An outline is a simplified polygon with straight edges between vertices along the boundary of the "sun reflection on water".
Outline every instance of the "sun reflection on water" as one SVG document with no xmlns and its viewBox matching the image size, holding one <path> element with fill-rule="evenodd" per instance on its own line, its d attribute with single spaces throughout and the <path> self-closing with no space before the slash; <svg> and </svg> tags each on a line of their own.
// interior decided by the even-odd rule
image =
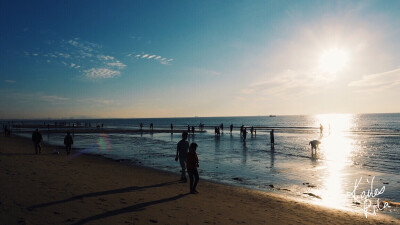
<svg viewBox="0 0 400 225">
<path fill-rule="evenodd" d="M 346 199 L 345 197 L 348 190 L 344 190 L 343 181 L 346 175 L 345 167 L 352 164 L 351 156 L 355 150 L 355 143 L 349 135 L 349 131 L 355 126 L 355 122 L 354 115 L 350 114 L 326 114 L 316 116 L 316 122 L 318 126 L 322 124 L 324 128 L 320 138 L 321 144 L 318 154 L 319 154 L 318 158 L 322 159 L 324 170 L 321 170 L 323 179 L 323 184 L 320 190 L 321 204 L 331 207 L 340 208 L 344 207 Z"/>
</svg>

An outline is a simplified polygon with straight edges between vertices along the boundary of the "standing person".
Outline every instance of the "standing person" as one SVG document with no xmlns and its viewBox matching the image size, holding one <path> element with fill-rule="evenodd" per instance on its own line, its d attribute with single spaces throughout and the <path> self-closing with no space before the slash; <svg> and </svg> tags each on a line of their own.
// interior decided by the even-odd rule
<svg viewBox="0 0 400 225">
<path fill-rule="evenodd" d="M 233 124 L 231 124 L 230 127 L 230 132 L 232 135 L 233 128 Z"/>
<path fill-rule="evenodd" d="M 143 123 L 140 123 L 140 130 L 144 129 L 143 128 Z"/>
<path fill-rule="evenodd" d="M 320 124 L 320 134 L 322 137 L 323 133 L 323 129 L 324 129 L 322 124 Z"/>
<path fill-rule="evenodd" d="M 251 136 L 253 136 L 254 128 L 254 126 L 252 126 L 250 130 L 251 132 Z"/>
<path fill-rule="evenodd" d="M 181 181 L 186 182 L 187 182 L 186 173 L 186 165 L 187 155 L 189 147 L 189 142 L 187 141 L 188 135 L 188 133 L 187 132 L 183 132 L 182 135 L 182 140 L 179 141 L 177 145 L 177 150 L 176 154 L 175 161 L 178 161 L 178 158 L 181 166 Z"/>
<path fill-rule="evenodd" d="M 195 127 L 193 125 L 191 129 L 192 131 L 193 136 L 195 132 Z"/>
<path fill-rule="evenodd" d="M 191 194 L 195 194 L 199 193 L 196 189 L 199 179 L 199 176 L 197 168 L 199 167 L 199 162 L 198 157 L 196 152 L 198 145 L 195 143 L 191 143 L 189 150 L 189 152 L 187 155 L 187 168 L 190 181 L 190 192 Z"/>
<path fill-rule="evenodd" d="M 273 128 L 270 132 L 270 139 L 271 149 L 274 149 L 274 130 Z"/>
<path fill-rule="evenodd" d="M 173 124 L 172 123 L 170 124 L 171 134 L 173 131 Z"/>
<path fill-rule="evenodd" d="M 220 129 L 223 134 L 223 130 L 224 126 L 222 122 L 220 125 Z"/>
<path fill-rule="evenodd" d="M 153 123 L 150 124 L 150 128 L 153 132 Z"/>
<path fill-rule="evenodd" d="M 37 129 L 33 132 L 32 136 L 32 140 L 34 144 L 35 148 L 35 153 L 37 154 L 41 154 L 41 143 L 43 139 L 41 133 L 40 135 L 39 129 Z"/>
<path fill-rule="evenodd" d="M 247 133 L 247 131 L 245 127 L 243 130 L 243 137 L 244 141 L 246 141 Z"/>
<path fill-rule="evenodd" d="M 69 131 L 68 130 L 67 134 L 64 139 L 64 144 L 66 148 L 67 155 L 69 155 L 71 151 L 72 147 L 71 147 L 73 143 L 73 139 L 72 136 L 71 136 Z"/>
</svg>

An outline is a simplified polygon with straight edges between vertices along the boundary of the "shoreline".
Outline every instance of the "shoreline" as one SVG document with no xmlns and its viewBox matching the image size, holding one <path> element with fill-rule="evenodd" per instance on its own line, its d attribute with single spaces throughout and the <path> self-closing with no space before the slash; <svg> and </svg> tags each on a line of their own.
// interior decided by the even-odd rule
<svg viewBox="0 0 400 225">
<path fill-rule="evenodd" d="M 2 136 L 0 140 L 1 184 L 2 188 L 0 208 L 2 212 L 0 218 L 1 224 L 80 224 L 152 224 L 156 221 L 162 224 L 233 224 L 241 223 L 252 224 L 278 224 L 291 223 L 314 224 L 322 220 L 329 221 L 333 224 L 361 224 L 396 223 L 400 221 L 383 215 L 371 216 L 366 219 L 362 212 L 358 213 L 333 209 L 291 199 L 280 194 L 269 193 L 237 187 L 200 179 L 199 187 L 200 195 L 188 195 L 188 184 L 179 183 L 177 174 L 152 168 L 107 158 L 100 155 L 82 155 L 67 157 L 64 151 L 60 151 L 60 155 L 52 154 L 52 149 L 64 149 L 59 146 L 45 145 L 42 155 L 33 155 L 34 150 L 31 141 L 27 138 L 13 136 L 6 138 Z M 196 215 L 196 221 L 190 221 L 190 215 Z M 38 175 L 42 179 L 35 179 Z"/>
</svg>

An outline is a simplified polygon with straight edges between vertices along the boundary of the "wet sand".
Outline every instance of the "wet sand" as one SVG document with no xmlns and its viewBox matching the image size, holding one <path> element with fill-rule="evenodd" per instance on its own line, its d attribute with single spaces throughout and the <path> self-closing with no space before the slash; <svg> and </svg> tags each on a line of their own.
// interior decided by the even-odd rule
<svg viewBox="0 0 400 225">
<path fill-rule="evenodd" d="M 173 131 L 166 129 L 153 129 L 155 130 L 147 129 L 142 129 L 144 130 L 136 129 L 121 129 L 99 128 L 79 128 L 71 129 L 62 128 L 58 129 L 53 129 L 49 130 L 45 129 L 41 129 L 40 131 L 42 134 L 47 133 L 64 133 L 64 134 L 68 131 L 72 133 L 95 133 L 116 134 L 127 134 L 154 133 L 180 133 L 187 132 L 187 130 L 173 130 Z M 14 133 L 32 133 L 32 130 L 26 131 L 21 131 L 15 130 Z M 195 130 L 195 133 L 204 133 L 207 131 L 205 131 Z M 191 133 L 193 132 L 188 132 Z"/>
<path fill-rule="evenodd" d="M 366 219 L 362 212 L 357 213 L 327 208 L 298 201 L 279 195 L 218 184 L 201 180 L 198 186 L 199 194 L 193 195 L 188 193 L 188 184 L 178 182 L 179 175 L 114 161 L 103 157 L 86 155 L 66 156 L 63 148 L 52 146 L 44 146 L 41 155 L 35 155 L 33 145 L 30 140 L 14 136 L 5 138 L 2 134 L 0 138 L 0 224 L 323 224 L 399 224 L 400 221 L 380 215 L 370 216 Z M 59 155 L 52 153 L 56 148 L 60 151 Z"/>
</svg>

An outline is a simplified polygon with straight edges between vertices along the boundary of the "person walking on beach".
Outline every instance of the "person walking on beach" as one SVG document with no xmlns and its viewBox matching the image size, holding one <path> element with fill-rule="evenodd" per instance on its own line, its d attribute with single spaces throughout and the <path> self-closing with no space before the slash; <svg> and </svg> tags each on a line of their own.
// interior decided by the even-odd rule
<svg viewBox="0 0 400 225">
<path fill-rule="evenodd" d="M 223 130 L 224 126 L 222 122 L 220 125 L 220 129 L 223 134 Z"/>
<path fill-rule="evenodd" d="M 191 129 L 193 136 L 195 132 L 195 127 L 193 125 Z"/>
<path fill-rule="evenodd" d="M 186 165 L 187 155 L 189 147 L 189 142 L 187 141 L 188 135 L 188 133 L 187 132 L 183 132 L 182 135 L 182 140 L 179 141 L 177 145 L 177 150 L 175 160 L 176 162 L 179 159 L 180 164 L 181 168 L 181 181 L 186 182 L 187 182 L 186 175 Z"/>
<path fill-rule="evenodd" d="M 172 123 L 170 124 L 171 134 L 173 131 L 173 124 Z"/>
<path fill-rule="evenodd" d="M 66 148 L 66 152 L 68 156 L 70 153 L 72 148 L 73 140 L 72 136 L 71 136 L 69 131 L 68 130 L 67 134 L 64 139 L 64 144 Z"/>
<path fill-rule="evenodd" d="M 198 157 L 196 152 L 198 145 L 195 143 L 191 143 L 188 154 L 187 155 L 187 167 L 190 183 L 190 192 L 191 194 L 195 194 L 199 193 L 196 189 L 199 180 L 199 176 L 197 168 L 199 167 L 199 162 Z"/>
<path fill-rule="evenodd" d="M 270 141 L 271 149 L 274 149 L 274 130 L 273 128 L 270 132 Z"/>
<path fill-rule="evenodd" d="M 140 129 L 142 132 L 143 127 L 143 123 L 140 123 Z"/>
<path fill-rule="evenodd" d="M 32 136 L 32 140 L 34 144 L 35 148 L 35 153 L 37 154 L 41 154 L 41 143 L 43 139 L 41 133 L 40 135 L 39 129 L 37 129 L 33 132 Z"/>
<path fill-rule="evenodd" d="M 230 127 L 230 132 L 232 135 L 233 128 L 233 124 L 231 124 Z"/>
<path fill-rule="evenodd" d="M 153 132 L 153 123 L 150 124 L 150 128 Z"/>
</svg>

